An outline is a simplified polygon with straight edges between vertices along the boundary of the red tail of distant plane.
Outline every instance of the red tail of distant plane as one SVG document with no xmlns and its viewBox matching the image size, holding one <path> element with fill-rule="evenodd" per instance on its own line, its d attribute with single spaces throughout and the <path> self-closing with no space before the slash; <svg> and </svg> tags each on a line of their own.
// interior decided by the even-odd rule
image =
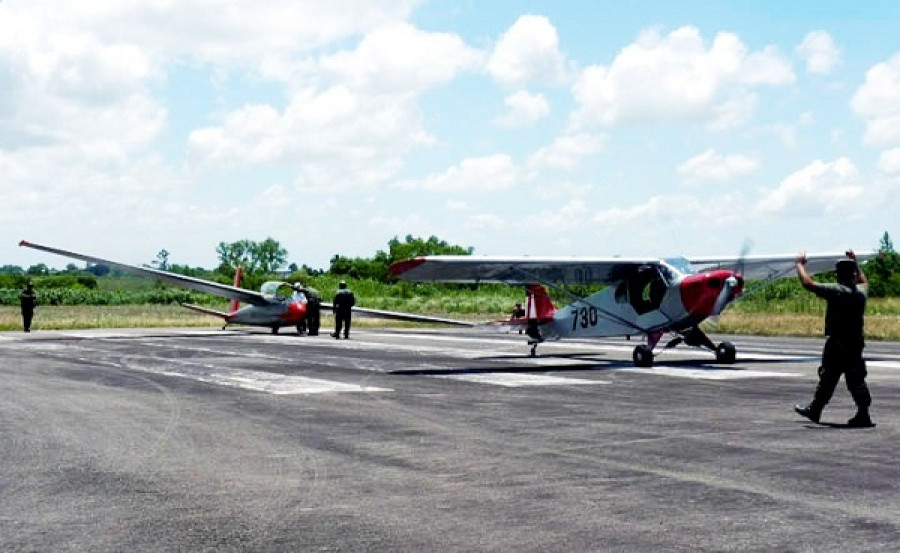
<svg viewBox="0 0 900 553">
<path fill-rule="evenodd" d="M 526 315 L 529 320 L 536 320 L 539 322 L 544 322 L 552 319 L 556 311 L 554 306 L 545 287 L 541 285 L 527 285 L 527 300 Z"/>
<path fill-rule="evenodd" d="M 240 287 L 241 282 L 242 278 L 242 266 L 237 266 L 234 282 L 234 287 Z M 230 305 L 230 313 L 234 313 L 238 310 L 240 302 L 237 299 L 233 299 Z"/>
</svg>

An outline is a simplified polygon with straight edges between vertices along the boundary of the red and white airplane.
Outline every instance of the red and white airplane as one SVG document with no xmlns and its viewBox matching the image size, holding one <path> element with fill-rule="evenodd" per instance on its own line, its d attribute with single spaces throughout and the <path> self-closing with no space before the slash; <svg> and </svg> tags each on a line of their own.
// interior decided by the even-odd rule
<svg viewBox="0 0 900 553">
<path fill-rule="evenodd" d="M 299 334 L 308 326 L 309 298 L 302 287 L 283 281 L 271 281 L 263 283 L 258 292 L 239 287 L 241 275 L 239 270 L 233 286 L 152 268 L 133 266 L 97 257 L 37 244 L 23 240 L 18 245 L 96 264 L 106 266 L 128 273 L 146 277 L 169 284 L 226 298 L 232 300 L 230 311 L 226 312 L 197 305 L 182 303 L 184 307 L 218 317 L 225 321 L 224 329 L 229 325 L 243 325 L 269 327 L 274 334 L 281 328 L 295 326 Z M 463 326 L 474 326 L 466 322 L 414 314 L 358 307 L 353 306 L 353 313 L 360 316 L 396 320 Z M 320 309 L 332 310 L 332 303 L 320 302 Z M 248 304 L 241 308 L 240 303 Z"/>
<path fill-rule="evenodd" d="M 517 257 L 436 255 L 419 257 L 395 263 L 391 268 L 391 274 L 404 280 L 461 283 L 504 283 L 527 286 L 526 316 L 500 323 L 525 330 L 533 356 L 538 344 L 546 340 L 643 335 L 647 342 L 634 347 L 633 359 L 635 366 L 652 367 L 655 347 L 668 332 L 675 335 L 664 347 L 673 347 L 681 343 L 714 351 L 718 363 L 734 363 L 736 354 L 734 345 L 728 341 L 715 345 L 700 327 L 700 323 L 719 314 L 744 292 L 745 278 L 766 282 L 794 275 L 796 255 L 677 258 L 665 260 L 648 258 Z M 546 288 L 567 285 L 607 285 L 604 289 L 587 297 L 575 299 L 570 305 L 557 309 L 550 299 Z M 812 274 L 833 270 L 837 261 L 845 258 L 845 254 L 808 254 L 807 271 Z M 857 254 L 859 262 L 875 257 L 875 253 Z"/>
</svg>

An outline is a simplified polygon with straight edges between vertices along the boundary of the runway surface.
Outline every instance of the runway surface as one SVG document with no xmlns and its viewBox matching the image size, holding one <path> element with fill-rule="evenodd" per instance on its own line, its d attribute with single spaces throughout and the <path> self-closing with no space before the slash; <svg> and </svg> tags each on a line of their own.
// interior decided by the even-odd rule
<svg viewBox="0 0 900 553">
<path fill-rule="evenodd" d="M 900 545 L 900 343 L 872 343 L 866 349 L 876 429 L 841 428 L 855 409 L 842 383 L 822 418 L 826 425 L 815 425 L 793 414 L 792 405 L 812 398 L 822 340 L 731 337 L 739 351 L 736 365 L 716 366 L 710 353 L 685 347 L 663 352 L 651 370 L 631 367 L 632 343 L 622 340 L 561 342 L 540 345 L 540 357 L 530 359 L 522 337 L 467 330 L 359 330 L 348 341 L 246 330 L 164 330 L 0 332 L 0 551 L 889 551 Z"/>
</svg>

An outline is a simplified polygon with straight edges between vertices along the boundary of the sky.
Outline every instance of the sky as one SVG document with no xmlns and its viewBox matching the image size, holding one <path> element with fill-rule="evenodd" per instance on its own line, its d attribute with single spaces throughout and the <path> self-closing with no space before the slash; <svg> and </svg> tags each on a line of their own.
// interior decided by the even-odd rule
<svg viewBox="0 0 900 553">
<path fill-rule="evenodd" d="M 885 231 L 900 239 L 900 3 L 892 1 L 845 2 L 681 1 L 268 0 L 92 1 L 0 0 L 0 265 L 65 267 L 71 260 L 16 246 L 21 239 L 134 264 L 151 263 L 164 248 L 171 263 L 214 268 L 218 243 L 273 238 L 288 250 L 288 262 L 326 269 L 333 255 L 371 257 L 395 236 L 437 237 L 487 255 L 644 256 L 738 255 L 747 243 L 753 255 L 876 249 Z"/>
</svg>

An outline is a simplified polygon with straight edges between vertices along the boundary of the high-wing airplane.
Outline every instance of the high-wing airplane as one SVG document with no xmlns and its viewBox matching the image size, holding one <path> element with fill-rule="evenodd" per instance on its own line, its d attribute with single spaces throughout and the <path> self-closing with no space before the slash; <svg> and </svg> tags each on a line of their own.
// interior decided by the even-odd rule
<svg viewBox="0 0 900 553">
<path fill-rule="evenodd" d="M 37 244 L 23 240 L 18 245 L 117 269 L 123 272 L 146 277 L 173 285 L 219 296 L 232 300 L 230 311 L 226 312 L 197 305 L 182 303 L 184 307 L 221 318 L 225 321 L 223 329 L 230 325 L 244 325 L 268 327 L 276 334 L 281 327 L 296 326 L 299 333 L 305 328 L 309 312 L 309 298 L 302 287 L 284 281 L 271 281 L 263 283 L 258 292 L 238 287 L 241 278 L 239 272 L 234 286 L 151 268 L 134 266 L 87 255 Z M 353 313 L 360 316 L 395 320 L 464 326 L 474 326 L 467 322 L 428 316 L 366 308 L 354 306 Z M 320 302 L 320 308 L 328 310 L 332 308 L 332 303 Z M 249 304 L 239 308 L 240 303 Z"/>
<path fill-rule="evenodd" d="M 649 367 L 653 365 L 655 347 L 668 332 L 675 336 L 665 344 L 667 349 L 682 343 L 714 351 L 717 362 L 728 364 L 735 361 L 736 353 L 734 345 L 728 341 L 715 345 L 699 325 L 708 318 L 717 316 L 744 292 L 745 279 L 767 282 L 794 274 L 796 255 L 676 258 L 665 260 L 649 258 L 517 257 L 434 255 L 414 258 L 392 264 L 391 274 L 404 280 L 461 283 L 503 283 L 527 286 L 526 316 L 500 322 L 505 326 L 524 329 L 534 357 L 538 344 L 546 340 L 619 336 L 646 336 L 646 342 L 636 346 L 632 352 L 635 366 Z M 576 297 L 570 305 L 557 309 L 549 298 L 547 288 L 566 285 L 607 285 L 603 289 L 587 297 Z M 808 256 L 807 270 L 812 274 L 833 270 L 837 260 L 845 258 L 845 254 L 815 254 Z M 857 254 L 859 262 L 875 257 L 875 253 Z"/>
</svg>

